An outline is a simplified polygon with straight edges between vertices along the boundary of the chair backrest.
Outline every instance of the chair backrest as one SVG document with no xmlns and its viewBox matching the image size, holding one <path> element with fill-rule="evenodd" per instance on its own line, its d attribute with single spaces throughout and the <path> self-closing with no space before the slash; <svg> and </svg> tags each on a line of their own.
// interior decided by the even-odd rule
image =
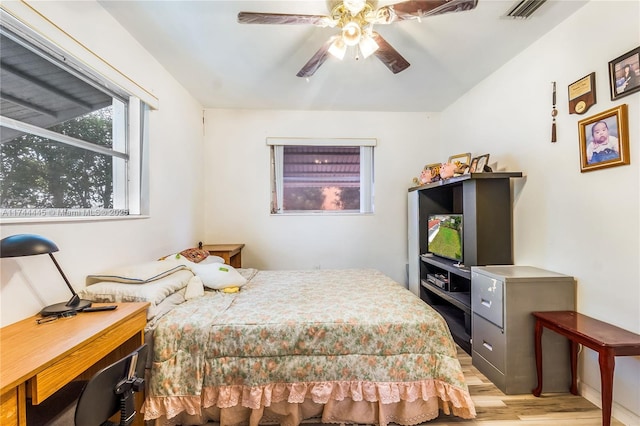
<svg viewBox="0 0 640 426">
<path fill-rule="evenodd" d="M 118 395 L 115 390 L 122 381 L 136 377 L 142 379 L 144 378 L 144 371 L 149 349 L 148 345 L 144 344 L 136 350 L 122 359 L 101 370 L 94 375 L 84 388 L 78 400 L 75 415 L 75 426 L 100 426 L 121 409 L 122 395 Z"/>
</svg>

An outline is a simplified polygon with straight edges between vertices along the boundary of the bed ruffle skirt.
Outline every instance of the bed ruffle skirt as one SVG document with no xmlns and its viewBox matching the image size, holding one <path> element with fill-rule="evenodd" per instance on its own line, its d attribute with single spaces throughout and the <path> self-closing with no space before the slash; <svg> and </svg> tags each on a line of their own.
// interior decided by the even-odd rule
<svg viewBox="0 0 640 426">
<path fill-rule="evenodd" d="M 349 423 L 386 425 L 392 423 L 403 425 L 415 425 L 438 417 L 439 412 L 467 419 L 474 418 L 476 414 L 474 406 L 468 391 L 437 380 L 426 380 L 421 382 L 398 383 L 381 383 L 359 382 L 276 384 L 258 387 L 228 386 L 204 389 L 203 396 L 147 397 L 144 408 L 145 420 L 155 420 L 154 426 L 197 425 L 210 421 L 219 422 L 221 426 L 276 424 L 287 426 L 297 426 L 305 419 L 320 419 L 324 423 Z"/>
</svg>

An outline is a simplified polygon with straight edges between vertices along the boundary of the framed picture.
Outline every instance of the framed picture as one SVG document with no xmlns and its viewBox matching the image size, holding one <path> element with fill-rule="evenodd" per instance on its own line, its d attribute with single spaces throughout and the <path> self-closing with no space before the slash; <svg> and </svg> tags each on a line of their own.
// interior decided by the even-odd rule
<svg viewBox="0 0 640 426">
<path fill-rule="evenodd" d="M 611 96 L 611 101 L 631 94 L 640 91 L 640 46 L 609 62 L 609 72 Z"/>
<path fill-rule="evenodd" d="M 581 172 L 585 172 L 615 166 L 630 164 L 627 108 L 627 104 L 623 104 L 585 119 L 578 122 L 581 165 Z"/>
<path fill-rule="evenodd" d="M 472 160 L 469 168 L 469 173 L 475 173 L 476 171 L 478 160 L 477 156 L 476 158 L 472 158 L 474 159 Z"/>
<path fill-rule="evenodd" d="M 593 72 L 568 86 L 569 102 L 569 114 L 583 114 L 587 112 L 589 108 L 596 103 L 596 93 L 595 86 L 596 88 L 595 72 Z"/>
<path fill-rule="evenodd" d="M 473 172 L 476 173 L 482 173 L 484 172 L 484 168 L 488 163 L 489 158 L 490 154 L 485 154 L 475 158 L 473 161 L 475 161 L 476 165 Z"/>
<path fill-rule="evenodd" d="M 464 164 L 469 165 L 471 160 L 471 153 L 462 153 L 464 154 L 459 154 L 451 156 L 449 158 L 447 162 L 450 163 L 454 164 L 457 166 L 461 165 L 459 164 Z"/>
</svg>

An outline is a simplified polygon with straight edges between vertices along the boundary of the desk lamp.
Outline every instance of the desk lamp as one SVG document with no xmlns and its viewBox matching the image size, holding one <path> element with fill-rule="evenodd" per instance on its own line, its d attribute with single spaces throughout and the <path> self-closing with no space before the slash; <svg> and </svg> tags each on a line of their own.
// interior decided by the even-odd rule
<svg viewBox="0 0 640 426">
<path fill-rule="evenodd" d="M 55 243 L 39 235 L 27 234 L 18 234 L 4 238 L 0 242 L 0 257 L 4 258 L 48 254 L 52 260 L 73 295 L 68 302 L 63 302 L 44 307 L 40 313 L 43 316 L 57 315 L 65 312 L 74 311 L 78 311 L 91 306 L 91 301 L 81 299 L 74 290 L 52 253 L 59 250 Z"/>
</svg>

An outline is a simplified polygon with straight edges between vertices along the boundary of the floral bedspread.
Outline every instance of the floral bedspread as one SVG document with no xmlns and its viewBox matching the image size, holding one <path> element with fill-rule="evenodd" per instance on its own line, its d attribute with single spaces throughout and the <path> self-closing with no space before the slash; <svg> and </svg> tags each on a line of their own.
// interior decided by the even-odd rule
<svg viewBox="0 0 640 426">
<path fill-rule="evenodd" d="M 206 292 L 205 296 L 180 304 L 158 322 L 154 337 L 154 355 L 145 410 L 145 420 L 164 416 L 170 418 L 183 411 L 196 415 L 203 408 L 214 406 L 226 408 L 238 405 L 255 409 L 278 401 L 301 402 L 307 397 L 318 403 L 347 398 L 387 403 L 436 397 L 472 418 L 475 412 L 456 353 L 456 348 L 446 324 L 439 314 L 402 286 L 376 270 L 306 270 L 302 271 L 259 271 L 239 293 Z"/>
</svg>

